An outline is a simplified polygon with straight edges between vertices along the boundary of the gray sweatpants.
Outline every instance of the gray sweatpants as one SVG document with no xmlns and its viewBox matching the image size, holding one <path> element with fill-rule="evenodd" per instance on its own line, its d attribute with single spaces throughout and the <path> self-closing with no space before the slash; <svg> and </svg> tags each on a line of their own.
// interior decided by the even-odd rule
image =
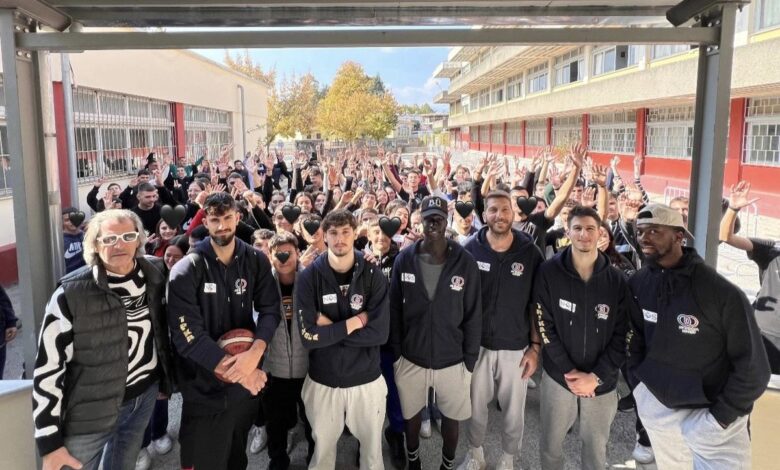
<svg viewBox="0 0 780 470">
<path fill-rule="evenodd" d="M 583 444 L 581 454 L 581 468 L 585 470 L 604 470 L 606 463 L 606 451 L 611 425 L 617 410 L 617 395 L 615 391 L 592 398 L 581 398 L 575 395 L 568 389 L 555 382 L 547 373 L 543 373 L 541 384 L 540 403 L 541 438 L 540 447 L 542 470 L 559 470 L 565 467 L 562 449 L 564 440 L 568 431 L 574 423 L 579 413 L 579 437 Z"/>
<path fill-rule="evenodd" d="M 312 428 L 312 435 L 315 442 L 314 453 L 308 469 L 331 470 L 335 469 L 337 443 L 344 429 L 345 423 L 360 443 L 360 470 L 383 470 L 382 443 L 382 430 L 385 417 L 385 407 L 387 392 L 387 386 L 382 376 L 367 384 L 345 388 L 333 388 L 318 383 L 306 376 L 301 394 L 305 407 L 307 416 Z"/>
<path fill-rule="evenodd" d="M 747 427 L 747 416 L 740 417 L 724 430 L 707 409 L 671 409 L 662 404 L 644 384 L 640 383 L 633 391 L 638 413 L 651 440 L 656 462 L 659 470 L 671 469 L 676 470 L 749 470 L 751 466 L 751 447 Z"/>
<path fill-rule="evenodd" d="M 509 454 L 518 455 L 521 447 L 524 428 L 524 415 L 528 380 L 522 378 L 522 370 L 519 366 L 524 354 L 524 350 L 490 350 L 481 347 L 471 380 L 471 400 L 472 414 L 467 426 L 467 437 L 471 447 L 481 447 L 484 441 L 488 422 L 488 404 L 496 395 L 502 410 L 502 450 Z"/>
</svg>

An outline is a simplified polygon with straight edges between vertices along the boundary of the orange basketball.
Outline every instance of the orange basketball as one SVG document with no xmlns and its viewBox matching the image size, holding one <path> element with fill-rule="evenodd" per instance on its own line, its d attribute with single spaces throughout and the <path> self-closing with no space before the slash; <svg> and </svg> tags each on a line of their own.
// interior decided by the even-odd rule
<svg viewBox="0 0 780 470">
<path fill-rule="evenodd" d="M 255 334 L 253 331 L 246 329 L 233 329 L 222 335 L 217 342 L 218 346 L 231 356 L 244 352 L 250 349 L 255 339 Z"/>
</svg>

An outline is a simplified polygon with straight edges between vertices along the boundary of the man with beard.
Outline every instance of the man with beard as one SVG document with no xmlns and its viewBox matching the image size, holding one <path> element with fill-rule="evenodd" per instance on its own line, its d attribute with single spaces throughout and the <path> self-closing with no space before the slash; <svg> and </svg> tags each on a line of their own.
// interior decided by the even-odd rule
<svg viewBox="0 0 780 470">
<path fill-rule="evenodd" d="M 334 210 L 325 217 L 321 225 L 329 250 L 319 256 L 310 266 L 298 275 L 295 299 L 302 343 L 309 351 L 309 370 L 303 385 L 302 396 L 315 442 L 314 454 L 309 469 L 335 469 L 337 443 L 345 424 L 360 443 L 360 469 L 383 469 L 381 437 L 385 414 L 386 383 L 381 376 L 379 347 L 387 341 L 389 319 L 387 301 L 387 282 L 380 269 L 366 261 L 353 247 L 357 224 L 353 215 L 345 210 Z"/>
<path fill-rule="evenodd" d="M 534 298 L 537 304 L 537 323 L 543 346 L 543 374 L 541 382 L 541 437 L 540 442 L 541 466 L 543 470 L 559 470 L 564 467 L 563 443 L 567 433 L 579 415 L 579 436 L 582 442 L 581 467 L 586 470 L 601 470 L 605 468 L 607 446 L 611 424 L 616 413 L 617 397 L 616 390 L 618 371 L 625 358 L 625 345 L 629 314 L 636 309 L 622 273 L 610 265 L 609 258 L 597 249 L 601 220 L 595 209 L 578 206 L 570 210 L 568 223 L 571 245 L 540 266 L 534 286 Z"/>
<path fill-rule="evenodd" d="M 433 195 L 422 200 L 422 210 L 424 239 L 403 250 L 397 257 L 393 268 L 391 287 L 391 330 L 390 343 L 396 359 L 394 370 L 405 424 L 407 461 L 409 470 L 421 469 L 419 442 L 423 408 L 427 405 L 429 389 L 433 387 L 442 416 L 441 431 L 443 442 L 441 470 L 453 469 L 458 439 L 459 421 L 471 417 L 470 385 L 472 372 L 478 357 L 482 319 L 480 279 L 477 265 L 471 255 L 457 243 L 445 237 L 447 222 L 447 201 Z"/>
<path fill-rule="evenodd" d="M 638 412 L 652 443 L 658 468 L 750 468 L 751 457 L 748 418 L 754 402 L 765 390 L 770 375 L 768 361 L 754 314 L 744 293 L 704 263 L 693 248 L 684 247 L 684 240 L 689 236 L 682 213 L 662 204 L 652 204 L 638 213 L 636 222 L 638 240 L 647 263 L 630 279 L 630 286 L 642 312 L 633 312 L 631 319 L 633 334 L 630 338 L 628 368 Z"/>
<path fill-rule="evenodd" d="M 180 356 L 179 386 L 183 399 L 180 438 L 182 468 L 235 469 L 247 468 L 246 447 L 248 433 L 261 403 L 256 396 L 266 383 L 266 374 L 258 368 L 260 361 L 277 328 L 280 318 L 280 296 L 267 257 L 235 237 L 239 218 L 235 200 L 227 193 L 215 193 L 207 197 L 203 205 L 205 226 L 210 236 L 199 243 L 187 258 L 176 264 L 171 271 L 168 292 L 168 317 L 172 340 Z M 248 351 L 232 356 L 227 355 L 216 342 L 226 332 L 239 328 L 255 331 L 255 340 Z M 257 322 L 253 317 L 253 310 L 258 313 Z"/>
<path fill-rule="evenodd" d="M 533 324 L 531 295 L 535 272 L 544 259 L 528 234 L 511 229 L 511 223 L 513 214 L 511 197 L 504 191 L 495 191 L 488 194 L 485 200 L 484 218 L 487 225 L 466 243 L 465 248 L 474 257 L 480 270 L 482 293 L 482 334 L 479 354 L 471 384 L 471 396 L 472 414 L 468 427 L 469 452 L 459 469 L 484 469 L 486 464 L 482 447 L 488 425 L 488 404 L 496 395 L 502 411 L 502 443 L 503 455 L 495 468 L 499 470 L 513 469 L 514 457 L 520 453 L 524 427 L 524 414 L 528 380 L 537 368 L 542 343 Z"/>
</svg>

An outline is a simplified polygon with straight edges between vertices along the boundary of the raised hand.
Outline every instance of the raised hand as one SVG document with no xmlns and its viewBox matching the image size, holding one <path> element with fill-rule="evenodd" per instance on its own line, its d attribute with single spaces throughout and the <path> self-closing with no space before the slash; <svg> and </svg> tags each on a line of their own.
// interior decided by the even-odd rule
<svg viewBox="0 0 780 470">
<path fill-rule="evenodd" d="M 582 194 L 581 201 L 581 205 L 584 207 L 594 207 L 596 204 L 596 188 L 588 187 Z"/>
<path fill-rule="evenodd" d="M 587 153 L 587 148 L 580 143 L 570 145 L 569 157 L 569 161 L 579 169 L 583 169 L 584 160 Z"/>
<path fill-rule="evenodd" d="M 591 168 L 591 179 L 600 187 L 606 187 L 607 179 L 607 167 L 603 165 L 593 164 Z"/>
<path fill-rule="evenodd" d="M 749 205 L 754 203 L 760 199 L 758 198 L 750 199 L 749 193 L 751 185 L 749 181 L 741 180 L 736 185 L 732 185 L 730 189 L 729 202 L 729 207 L 735 210 L 738 210 Z"/>
</svg>

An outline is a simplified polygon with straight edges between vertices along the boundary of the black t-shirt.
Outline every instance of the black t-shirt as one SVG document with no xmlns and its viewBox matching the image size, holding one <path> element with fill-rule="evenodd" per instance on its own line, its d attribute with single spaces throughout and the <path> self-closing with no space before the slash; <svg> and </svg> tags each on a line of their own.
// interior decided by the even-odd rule
<svg viewBox="0 0 780 470">
<path fill-rule="evenodd" d="M 414 199 L 416 199 L 418 204 L 422 201 L 423 198 L 430 195 L 430 192 L 427 187 L 421 184 L 418 188 L 414 195 Z M 405 201 L 409 203 L 409 193 L 403 188 L 398 192 L 398 196 Z"/>
<path fill-rule="evenodd" d="M 546 233 L 546 245 L 552 248 L 553 253 L 557 253 L 562 250 L 567 246 L 568 246 L 572 243 L 568 238 L 563 228 L 558 228 L 560 229 L 551 230 Z"/>
<path fill-rule="evenodd" d="M 763 282 L 764 273 L 772 261 L 780 255 L 780 242 L 765 239 L 749 238 L 753 245 L 753 250 L 748 253 L 748 257 L 758 265 L 759 271 L 759 279 Z"/>
<path fill-rule="evenodd" d="M 349 271 L 342 273 L 337 272 L 331 268 L 338 284 L 342 295 L 346 296 L 353 277 L 354 267 L 349 270 Z"/>
<path fill-rule="evenodd" d="M 533 213 L 524 220 L 520 222 L 513 223 L 513 228 L 526 233 L 530 235 L 543 254 L 545 250 L 545 235 L 549 228 L 553 225 L 554 221 L 549 219 L 545 215 L 545 211 L 540 211 L 542 212 Z"/>
<path fill-rule="evenodd" d="M 293 309 L 293 292 L 294 284 L 287 285 L 280 282 L 281 298 L 281 304 L 283 308 L 285 314 L 285 318 L 287 325 L 288 330 L 291 334 L 292 323 Z"/>
<path fill-rule="evenodd" d="M 162 207 L 158 204 L 156 204 L 150 209 L 144 210 L 137 206 L 137 205 L 130 210 L 140 217 L 144 228 L 148 235 L 155 233 L 155 231 L 157 224 L 161 218 L 160 212 Z"/>
</svg>

